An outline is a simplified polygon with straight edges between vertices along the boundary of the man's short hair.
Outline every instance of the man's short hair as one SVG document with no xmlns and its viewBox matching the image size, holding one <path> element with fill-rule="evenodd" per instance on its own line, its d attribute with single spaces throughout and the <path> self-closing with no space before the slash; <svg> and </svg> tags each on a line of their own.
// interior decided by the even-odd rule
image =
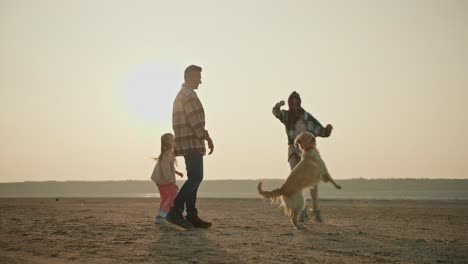
<svg viewBox="0 0 468 264">
<path fill-rule="evenodd" d="M 184 72 L 184 79 L 188 79 L 187 78 L 191 72 L 195 71 L 200 72 L 202 71 L 202 68 L 199 66 L 195 65 L 191 65 L 187 67 Z"/>
</svg>

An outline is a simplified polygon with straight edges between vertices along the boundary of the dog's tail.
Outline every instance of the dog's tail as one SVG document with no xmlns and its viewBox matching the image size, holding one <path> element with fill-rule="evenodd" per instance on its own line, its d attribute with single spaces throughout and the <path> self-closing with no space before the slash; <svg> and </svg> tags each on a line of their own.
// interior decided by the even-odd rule
<svg viewBox="0 0 468 264">
<path fill-rule="evenodd" d="M 271 191 L 266 191 L 262 189 L 263 185 L 263 181 L 259 181 L 257 185 L 257 189 L 259 194 L 265 199 L 270 200 L 273 202 L 278 202 L 281 196 L 283 195 L 281 189 L 279 188 L 275 189 Z"/>
</svg>

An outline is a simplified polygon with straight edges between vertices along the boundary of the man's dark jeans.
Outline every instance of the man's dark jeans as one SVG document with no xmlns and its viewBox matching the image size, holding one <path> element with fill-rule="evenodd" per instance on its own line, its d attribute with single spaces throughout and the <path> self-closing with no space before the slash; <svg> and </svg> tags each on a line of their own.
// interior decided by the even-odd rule
<svg viewBox="0 0 468 264">
<path fill-rule="evenodd" d="M 201 153 L 194 151 L 187 153 L 184 157 L 186 166 L 187 174 L 187 180 L 180 189 L 174 201 L 174 207 L 181 213 L 183 213 L 185 205 L 187 213 L 197 213 L 196 203 L 197 195 L 198 188 L 203 179 L 203 156 Z"/>
</svg>

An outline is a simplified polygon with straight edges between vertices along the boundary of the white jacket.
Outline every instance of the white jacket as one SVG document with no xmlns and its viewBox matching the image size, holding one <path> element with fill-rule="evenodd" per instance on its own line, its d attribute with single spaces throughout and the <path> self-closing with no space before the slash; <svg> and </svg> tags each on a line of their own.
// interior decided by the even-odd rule
<svg viewBox="0 0 468 264">
<path fill-rule="evenodd" d="M 174 184 L 176 181 L 175 175 L 174 160 L 174 155 L 171 151 L 167 151 L 163 153 L 162 158 L 158 160 L 153 170 L 152 177 L 151 175 L 151 180 L 155 182 L 157 184 L 165 184 L 173 182 Z"/>
</svg>

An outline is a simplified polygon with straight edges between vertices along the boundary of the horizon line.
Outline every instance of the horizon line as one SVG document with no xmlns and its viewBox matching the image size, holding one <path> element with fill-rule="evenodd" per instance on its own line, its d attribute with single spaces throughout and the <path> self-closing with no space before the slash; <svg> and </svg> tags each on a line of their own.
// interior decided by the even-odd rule
<svg viewBox="0 0 468 264">
<path fill-rule="evenodd" d="M 145 180 L 138 180 L 129 179 L 125 180 L 66 180 L 62 181 L 58 180 L 31 181 L 4 182 L 0 182 L 0 184 L 23 183 L 49 183 L 53 182 L 55 183 L 78 182 L 142 182 L 151 181 L 151 179 Z M 357 180 L 468 180 L 468 178 L 365 178 L 361 177 L 359 178 L 335 179 L 340 181 Z M 210 181 L 247 181 L 280 180 L 286 180 L 279 178 L 265 178 L 263 179 L 211 179 L 203 180 L 203 182 Z M 186 180 L 186 179 L 182 180 L 178 180 L 182 182 Z"/>
</svg>

